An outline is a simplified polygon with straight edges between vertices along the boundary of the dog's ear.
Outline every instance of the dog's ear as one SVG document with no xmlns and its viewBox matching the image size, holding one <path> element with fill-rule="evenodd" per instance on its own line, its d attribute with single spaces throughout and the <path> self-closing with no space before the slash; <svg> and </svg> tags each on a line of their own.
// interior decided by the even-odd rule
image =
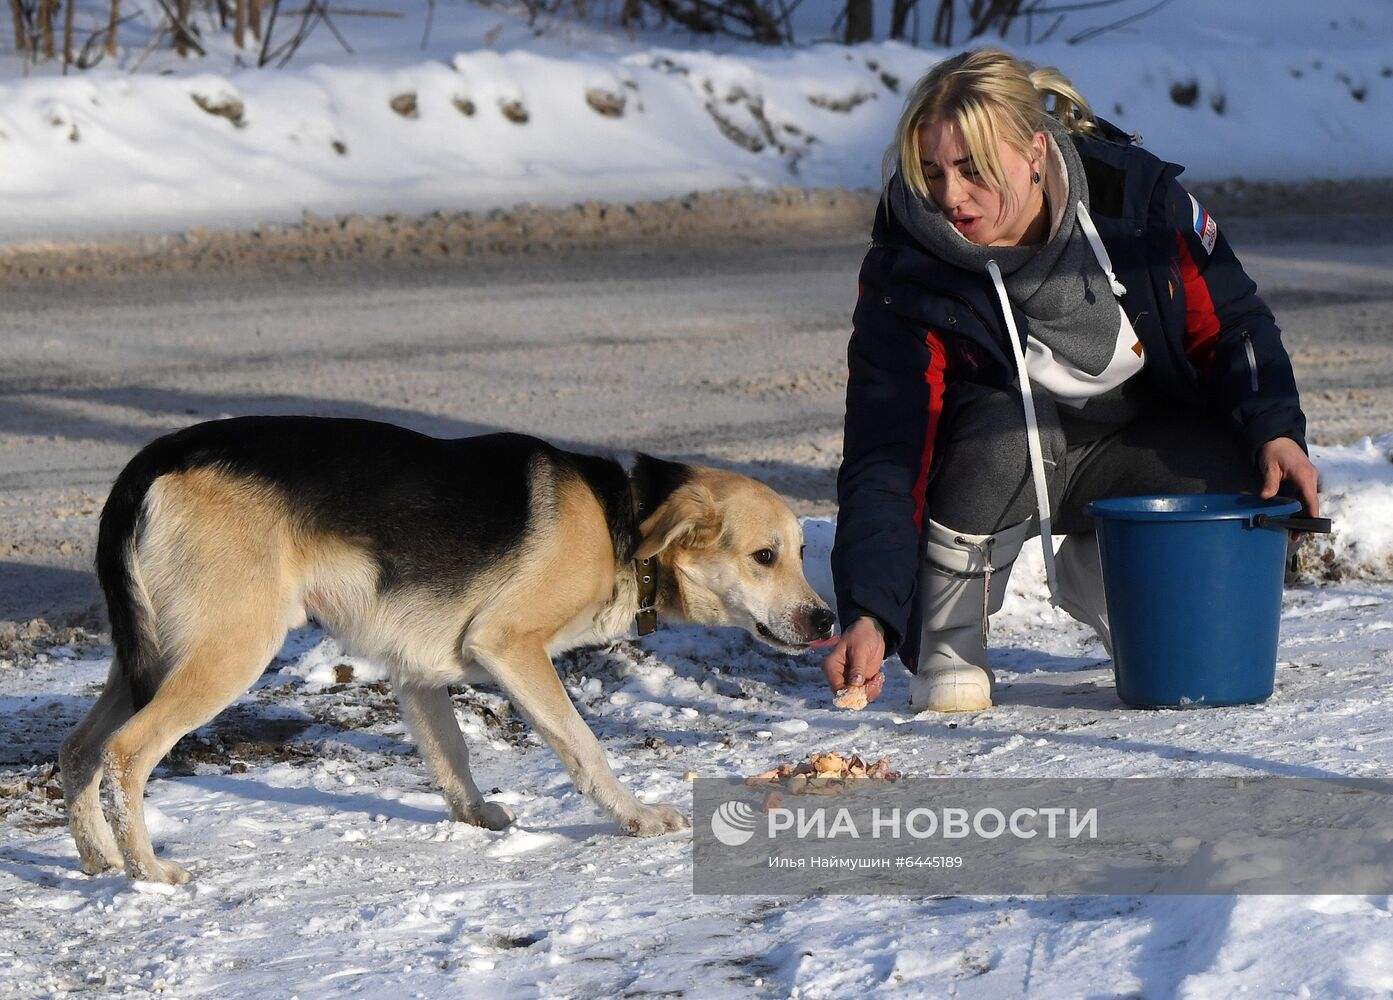
<svg viewBox="0 0 1393 1000">
<path fill-rule="evenodd" d="M 650 558 L 672 545 L 688 549 L 700 549 L 709 547 L 715 543 L 721 531 L 720 511 L 714 496 L 706 486 L 688 483 L 676 489 L 640 527 L 640 539 L 636 552 L 636 559 Z"/>
</svg>

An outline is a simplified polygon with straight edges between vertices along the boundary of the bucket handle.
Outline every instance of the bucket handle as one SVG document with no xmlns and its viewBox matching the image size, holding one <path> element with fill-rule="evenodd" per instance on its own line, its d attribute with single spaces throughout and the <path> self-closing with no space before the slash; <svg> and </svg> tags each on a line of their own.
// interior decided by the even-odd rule
<svg viewBox="0 0 1393 1000">
<path fill-rule="evenodd" d="M 1331 519 L 1321 517 L 1279 516 L 1260 514 L 1254 518 L 1254 525 L 1259 528 L 1285 529 L 1292 531 L 1311 533 L 1330 533 L 1332 529 Z"/>
</svg>

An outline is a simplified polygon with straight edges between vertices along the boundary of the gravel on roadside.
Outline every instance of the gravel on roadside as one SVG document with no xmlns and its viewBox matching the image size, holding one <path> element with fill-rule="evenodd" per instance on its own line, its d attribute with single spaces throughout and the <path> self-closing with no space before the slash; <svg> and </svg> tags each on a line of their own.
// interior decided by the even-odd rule
<svg viewBox="0 0 1393 1000">
<path fill-rule="evenodd" d="M 114 241 L 36 242 L 0 247 L 0 283 L 52 280 L 149 277 L 161 274 L 324 268 L 339 264 L 406 264 L 579 249 L 797 234 L 812 236 L 869 232 L 877 199 L 876 191 L 785 187 L 772 190 L 719 190 L 626 205 L 589 201 L 561 209 L 527 205 L 478 213 L 438 211 L 422 216 L 352 214 L 330 217 L 306 212 L 298 224 L 263 224 L 248 230 L 212 231 L 198 227 L 181 233 Z M 1393 178 L 1368 180 L 1286 183 L 1231 180 L 1193 185 L 1194 194 L 1217 216 L 1279 220 L 1283 217 L 1337 212 L 1358 220 L 1393 214 Z"/>
</svg>

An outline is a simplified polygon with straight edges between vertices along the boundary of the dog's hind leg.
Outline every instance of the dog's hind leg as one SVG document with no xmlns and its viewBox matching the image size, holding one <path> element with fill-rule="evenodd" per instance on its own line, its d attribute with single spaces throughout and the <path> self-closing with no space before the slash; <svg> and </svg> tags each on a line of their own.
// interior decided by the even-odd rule
<svg viewBox="0 0 1393 1000">
<path fill-rule="evenodd" d="M 103 782 L 110 795 L 108 812 L 127 873 L 135 879 L 177 883 L 187 881 L 190 875 L 178 865 L 156 859 L 144 820 L 143 797 L 150 772 L 181 737 L 212 719 L 255 681 L 278 648 L 290 627 L 303 619 L 304 562 L 312 540 L 297 536 L 284 496 L 226 470 L 210 467 L 165 475 L 151 485 L 144 502 L 144 521 L 130 567 L 148 605 L 150 639 L 161 651 L 159 676 L 133 688 L 139 710 L 105 742 L 102 757 Z"/>
<path fill-rule="evenodd" d="M 446 687 L 423 687 L 399 684 L 397 694 L 407 726 L 415 738 L 418 748 L 429 764 L 448 804 L 452 819 L 493 830 L 505 829 L 516 818 L 505 805 L 484 800 L 471 775 L 468 748 L 454 715 L 452 703 Z"/>
<path fill-rule="evenodd" d="M 181 737 L 209 721 L 253 684 L 282 642 L 287 628 L 274 619 L 234 628 L 208 628 L 157 691 L 152 699 L 107 741 L 102 761 L 111 798 L 111 817 L 127 873 L 134 879 L 179 884 L 189 880 L 189 873 L 176 863 L 156 859 L 146 826 L 143 807 L 144 791 L 151 771 Z"/>
<path fill-rule="evenodd" d="M 650 836 L 688 828 L 688 820 L 673 807 L 643 804 L 615 776 L 596 737 L 576 710 L 542 644 L 533 638 L 518 637 L 509 642 L 505 652 L 479 657 L 505 691 L 512 704 L 557 753 L 577 788 L 614 818 L 624 832 L 636 836 Z"/>
<path fill-rule="evenodd" d="M 91 710 L 60 746 L 59 760 L 70 829 L 77 846 L 83 872 L 93 875 L 109 870 L 122 868 L 124 861 L 101 807 L 102 748 L 109 737 L 132 716 L 134 711 L 129 683 L 118 661 L 113 661 L 106 685 Z"/>
</svg>

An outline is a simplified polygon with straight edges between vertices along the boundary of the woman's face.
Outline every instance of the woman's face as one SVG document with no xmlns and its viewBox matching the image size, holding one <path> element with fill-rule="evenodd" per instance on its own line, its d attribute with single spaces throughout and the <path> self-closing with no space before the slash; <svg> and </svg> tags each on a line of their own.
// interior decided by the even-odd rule
<svg viewBox="0 0 1393 1000">
<path fill-rule="evenodd" d="M 1047 152 L 1044 133 L 1035 133 L 1029 158 L 1007 143 L 1000 143 L 997 153 L 1007 178 L 1007 186 L 1014 197 L 1008 199 L 988 185 L 984 175 L 979 174 L 956 123 L 948 122 L 922 124 L 918 134 L 923 170 L 931 197 L 952 225 L 972 243 L 983 246 L 1015 246 L 1023 243 L 1028 232 L 1041 214 L 1043 203 L 1042 187 L 1031 179 Z"/>
</svg>

